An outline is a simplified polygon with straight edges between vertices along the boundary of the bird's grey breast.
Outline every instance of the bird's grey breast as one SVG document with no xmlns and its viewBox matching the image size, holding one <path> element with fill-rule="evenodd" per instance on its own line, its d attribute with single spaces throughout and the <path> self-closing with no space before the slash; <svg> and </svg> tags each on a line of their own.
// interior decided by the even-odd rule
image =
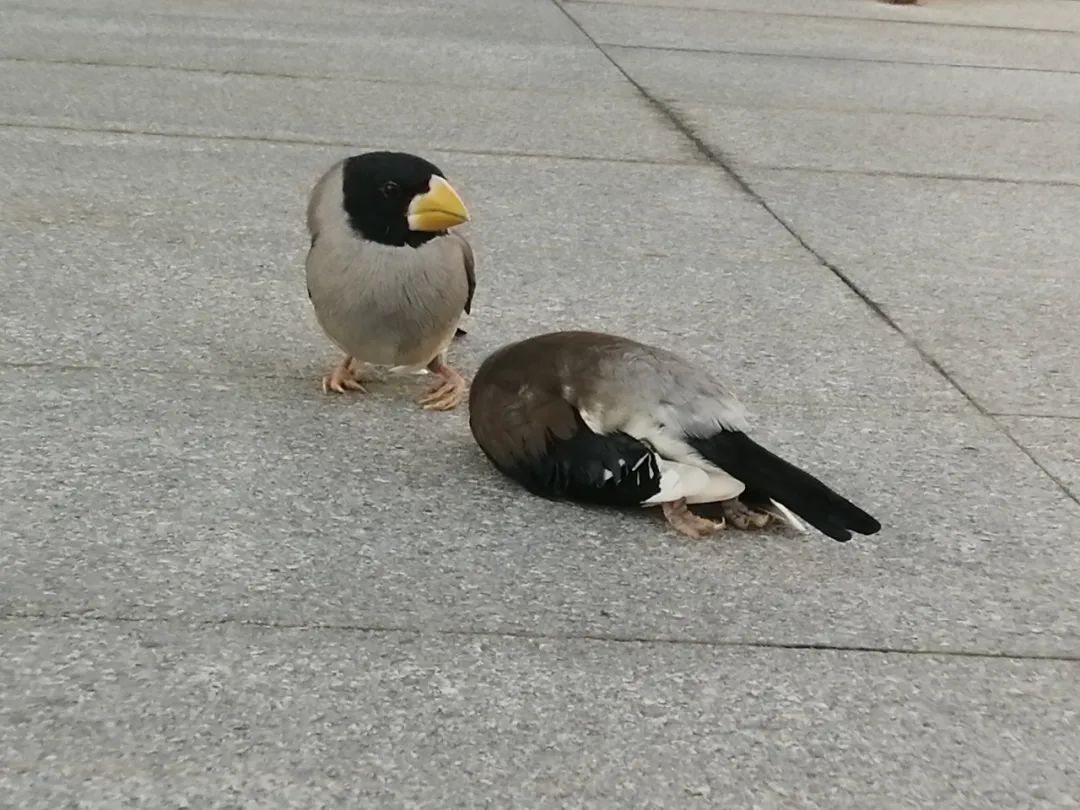
<svg viewBox="0 0 1080 810">
<path fill-rule="evenodd" d="M 326 332 L 346 352 L 370 363 L 405 366 L 429 361 L 440 348 L 448 331 L 451 335 L 463 311 L 469 288 L 458 243 L 439 237 L 417 248 L 379 245 L 362 239 L 343 222 L 322 228 L 310 250 L 307 263 L 308 287 L 318 320 Z"/>
</svg>

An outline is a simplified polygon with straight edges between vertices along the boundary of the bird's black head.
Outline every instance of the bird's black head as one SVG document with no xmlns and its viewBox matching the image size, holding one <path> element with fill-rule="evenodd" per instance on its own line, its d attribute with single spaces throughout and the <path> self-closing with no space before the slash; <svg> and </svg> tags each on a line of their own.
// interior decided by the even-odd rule
<svg viewBox="0 0 1080 810">
<path fill-rule="evenodd" d="M 352 228 L 365 239 L 386 245 L 417 247 L 452 227 L 468 220 L 468 214 L 460 198 L 435 165 L 424 159 L 407 153 L 381 151 L 368 153 L 348 158 L 343 165 L 343 205 Z"/>
</svg>

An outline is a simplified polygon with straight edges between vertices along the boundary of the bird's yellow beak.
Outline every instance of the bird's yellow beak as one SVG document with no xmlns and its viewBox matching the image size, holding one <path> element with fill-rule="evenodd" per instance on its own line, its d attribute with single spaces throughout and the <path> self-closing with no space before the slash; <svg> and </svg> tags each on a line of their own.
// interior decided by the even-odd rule
<svg viewBox="0 0 1080 810">
<path fill-rule="evenodd" d="M 409 228 L 414 231 L 441 231 L 463 223 L 469 220 L 469 215 L 459 195 L 445 179 L 434 174 L 431 178 L 428 191 L 413 198 L 408 208 L 407 217 Z"/>
</svg>

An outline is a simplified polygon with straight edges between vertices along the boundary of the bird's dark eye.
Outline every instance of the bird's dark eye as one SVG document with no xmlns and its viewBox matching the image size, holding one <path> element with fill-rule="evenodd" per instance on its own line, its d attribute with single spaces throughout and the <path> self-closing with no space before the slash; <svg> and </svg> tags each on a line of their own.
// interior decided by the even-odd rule
<svg viewBox="0 0 1080 810">
<path fill-rule="evenodd" d="M 388 181 L 381 186 L 381 192 L 385 198 L 392 198 L 399 192 L 399 185 L 392 181 Z"/>
</svg>

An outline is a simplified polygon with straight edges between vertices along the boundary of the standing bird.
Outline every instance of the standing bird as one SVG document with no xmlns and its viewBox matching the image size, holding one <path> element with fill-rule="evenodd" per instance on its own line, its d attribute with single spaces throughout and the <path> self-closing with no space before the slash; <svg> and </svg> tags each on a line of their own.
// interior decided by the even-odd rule
<svg viewBox="0 0 1080 810">
<path fill-rule="evenodd" d="M 446 353 L 464 313 L 470 313 L 475 284 L 473 251 L 465 238 L 447 230 L 470 219 L 462 200 L 435 164 L 407 153 L 379 151 L 350 157 L 332 165 L 314 186 L 306 212 L 311 243 L 306 262 L 307 290 L 320 326 L 346 356 L 323 380 L 323 391 L 364 390 L 353 361 L 372 366 L 426 368 L 440 379 L 420 400 L 427 409 L 449 410 L 465 399 L 469 385 L 464 377 L 446 363 Z"/>
<path fill-rule="evenodd" d="M 818 480 L 760 446 L 746 435 L 746 415 L 740 403 L 715 379 L 676 354 L 621 337 L 591 332 L 552 332 L 505 346 L 490 355 L 476 372 L 470 395 L 470 426 L 477 443 L 495 467 L 536 495 L 616 506 L 661 506 L 668 523 L 688 536 L 700 539 L 725 526 L 725 520 L 739 528 L 760 528 L 775 520 L 806 530 L 799 517 L 836 541 L 849 541 L 852 532 L 868 535 L 880 531 L 881 523 Z M 718 523 L 689 511 L 688 504 L 716 504 L 724 517 Z"/>
</svg>

